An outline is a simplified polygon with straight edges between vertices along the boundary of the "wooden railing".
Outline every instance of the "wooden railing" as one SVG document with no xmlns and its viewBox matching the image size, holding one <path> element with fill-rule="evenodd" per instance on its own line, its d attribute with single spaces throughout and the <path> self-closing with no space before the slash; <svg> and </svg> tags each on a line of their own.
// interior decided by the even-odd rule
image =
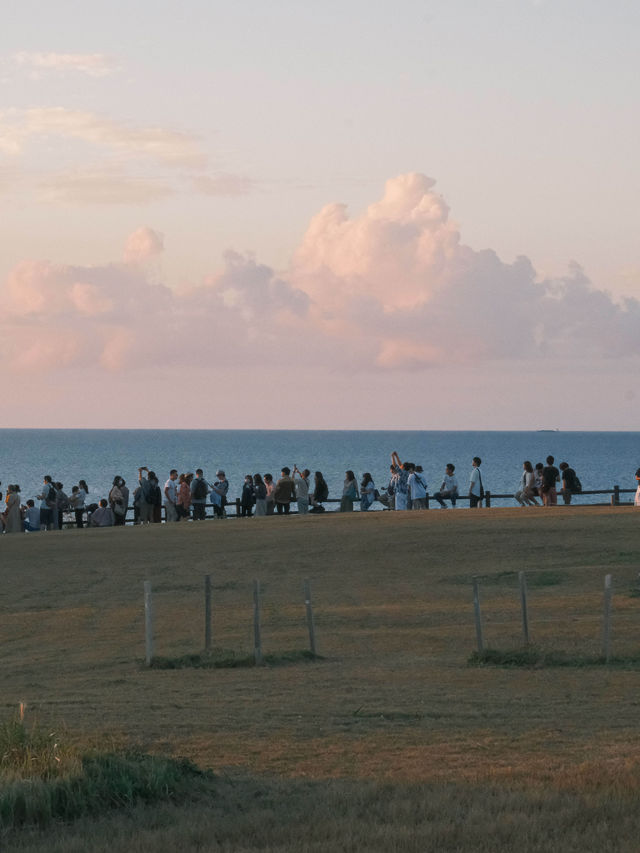
<svg viewBox="0 0 640 853">
<path fill-rule="evenodd" d="M 584 490 L 580 493 L 572 493 L 572 506 L 579 505 L 579 499 L 585 495 L 597 495 L 608 496 L 608 500 L 581 505 L 585 506 L 607 505 L 616 506 L 632 503 L 628 501 L 621 501 L 621 495 L 634 495 L 637 489 L 622 489 L 618 484 L 609 489 Z M 494 493 L 488 490 L 484 494 L 483 506 L 489 508 L 495 506 L 495 501 L 514 501 L 514 493 Z M 228 502 L 225 508 L 225 516 L 232 518 L 241 517 L 242 511 L 240 497 Z M 205 519 L 211 519 L 216 517 L 211 504 L 205 504 Z M 134 524 L 134 507 L 130 506 L 127 511 L 126 524 Z M 461 494 L 456 499 L 456 503 L 469 503 L 469 495 Z M 428 509 L 435 504 L 433 496 L 427 493 L 426 504 Z M 326 504 L 340 504 L 340 498 L 330 498 L 322 502 Z M 75 526 L 75 519 L 69 519 L 64 521 L 64 526 L 69 527 Z M 377 502 L 379 508 L 373 508 L 369 511 L 380 511 L 387 508 L 383 505 Z M 290 514 L 297 514 L 294 501 Z M 165 514 L 164 507 L 162 507 L 162 520 L 165 521 Z"/>
</svg>

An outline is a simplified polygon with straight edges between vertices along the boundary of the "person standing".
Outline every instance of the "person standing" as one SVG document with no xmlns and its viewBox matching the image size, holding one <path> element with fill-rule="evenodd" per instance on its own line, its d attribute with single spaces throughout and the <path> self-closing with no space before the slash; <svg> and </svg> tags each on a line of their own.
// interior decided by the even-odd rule
<svg viewBox="0 0 640 853">
<path fill-rule="evenodd" d="M 148 467 L 142 467 L 138 469 L 139 475 L 139 482 L 140 492 L 138 498 L 139 518 L 140 524 L 147 524 L 154 521 L 154 509 L 156 497 L 155 488 L 157 484 L 157 480 L 153 471 L 149 471 Z M 147 477 L 143 476 L 143 471 L 147 471 Z"/>
<path fill-rule="evenodd" d="M 44 475 L 43 487 L 40 495 L 37 495 L 37 499 L 40 500 L 40 522 L 42 527 L 46 530 L 53 530 L 53 514 L 56 507 L 56 491 L 50 475 Z"/>
<path fill-rule="evenodd" d="M 294 468 L 294 478 L 298 510 L 299 515 L 307 514 L 309 510 L 309 481 L 310 473 L 309 469 L 304 469 L 301 473 L 295 465 Z M 296 480 L 296 473 L 298 476 Z"/>
<path fill-rule="evenodd" d="M 364 472 L 360 487 L 360 491 L 361 499 L 360 508 L 363 512 L 369 510 L 375 499 L 376 490 L 374 481 L 370 472 Z"/>
<path fill-rule="evenodd" d="M 634 505 L 640 507 L 640 468 L 638 468 L 636 472 L 635 476 L 637 483 L 637 489 L 635 495 L 634 501 Z"/>
<path fill-rule="evenodd" d="M 252 517 L 253 507 L 255 500 L 255 492 L 252 475 L 245 475 L 241 496 L 241 517 Z"/>
<path fill-rule="evenodd" d="M 256 516 L 265 516 L 267 513 L 267 489 L 262 477 L 259 473 L 256 473 L 253 478 L 255 493 L 255 512 Z"/>
<path fill-rule="evenodd" d="M 481 506 L 484 495 L 484 490 L 480 468 L 482 460 L 477 456 L 472 459 L 472 469 L 470 477 L 469 494 L 470 508 L 475 508 Z"/>
<path fill-rule="evenodd" d="M 179 521 L 190 518 L 191 496 L 191 484 L 193 477 L 193 473 L 182 473 L 179 477 L 176 498 L 176 504 L 177 520 Z"/>
<path fill-rule="evenodd" d="M 340 508 L 340 512 L 349 512 L 353 511 L 354 502 L 360 499 L 357 482 L 354 472 L 347 469 L 343 486 L 343 491 Z"/>
<path fill-rule="evenodd" d="M 455 471 L 455 465 L 452 463 L 447 463 L 443 480 L 439 491 L 434 494 L 434 499 L 439 503 L 441 508 L 447 508 L 444 499 L 448 498 L 451 502 L 452 507 L 455 507 L 458 494 L 458 483 L 454 473 Z"/>
<path fill-rule="evenodd" d="M 121 488 L 122 478 L 118 475 L 114 477 L 112 487 L 108 496 L 108 503 L 113 513 L 115 526 L 123 526 L 125 522 L 126 508 L 123 494 Z"/>
<path fill-rule="evenodd" d="M 278 514 L 289 514 L 290 510 L 290 503 L 296 500 L 296 492 L 294 482 L 290 475 L 291 473 L 289 466 L 282 467 L 280 479 L 276 483 L 274 495 Z"/>
<path fill-rule="evenodd" d="M 396 451 L 391 454 L 392 471 L 395 478 L 393 486 L 395 501 L 395 510 L 401 511 L 407 509 L 409 497 L 408 490 L 408 479 L 409 473 L 406 465 L 403 465 Z"/>
<path fill-rule="evenodd" d="M 129 488 L 127 487 L 126 482 L 121 476 L 120 478 L 120 483 L 119 487 L 122 494 L 122 496 L 124 511 L 121 524 L 124 525 L 126 521 L 126 518 L 129 504 L 130 494 Z"/>
<path fill-rule="evenodd" d="M 195 477 L 191 483 L 191 501 L 193 509 L 193 520 L 204 520 L 206 515 L 206 501 L 210 488 L 209 484 L 205 479 L 203 473 L 203 469 L 197 468 Z"/>
<path fill-rule="evenodd" d="M 266 515 L 274 515 L 275 509 L 275 490 L 276 486 L 273 480 L 273 476 L 269 473 L 265 473 L 264 477 L 264 481 L 266 492 Z"/>
<path fill-rule="evenodd" d="M 426 505 L 427 483 L 422 473 L 417 471 L 416 466 L 412 466 L 411 472 L 408 478 L 408 485 L 411 502 L 411 510 L 422 510 L 426 509 Z"/>
<path fill-rule="evenodd" d="M 16 484 L 12 484 L 7 487 L 6 502 L 6 508 L 4 520 L 4 528 L 6 533 L 23 532 L 23 526 L 20 502 L 20 487 Z"/>
<path fill-rule="evenodd" d="M 75 515 L 76 527 L 82 529 L 83 527 L 83 516 L 85 509 L 85 493 L 78 484 L 72 487 L 72 492 L 69 501 Z"/>
<path fill-rule="evenodd" d="M 557 491 L 556 484 L 560 478 L 560 474 L 554 463 L 554 457 L 550 454 L 546 460 L 547 465 L 543 468 L 542 475 L 542 498 L 544 506 L 557 506 Z"/>
<path fill-rule="evenodd" d="M 226 512 L 225 508 L 227 503 L 227 496 L 229 487 L 229 483 L 223 469 L 219 469 L 216 473 L 216 480 L 212 487 L 212 491 L 217 497 L 213 504 L 214 513 L 217 518 L 222 518 L 226 517 Z"/>
<path fill-rule="evenodd" d="M 178 473 L 177 469 L 171 469 L 169 477 L 164 486 L 164 496 L 165 518 L 167 522 L 175 522 L 179 520 L 177 506 L 178 486 Z"/>
</svg>

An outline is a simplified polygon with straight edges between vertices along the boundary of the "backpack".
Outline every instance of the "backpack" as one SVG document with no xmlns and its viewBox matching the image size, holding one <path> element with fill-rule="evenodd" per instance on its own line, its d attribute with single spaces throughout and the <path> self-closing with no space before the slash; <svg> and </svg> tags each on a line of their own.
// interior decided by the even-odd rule
<svg viewBox="0 0 640 853">
<path fill-rule="evenodd" d="M 45 499 L 46 504 L 50 508 L 57 508 L 57 503 L 56 499 L 57 495 L 56 489 L 49 483 L 49 490 Z"/>
<path fill-rule="evenodd" d="M 206 499 L 207 494 L 208 490 L 206 482 L 203 478 L 197 478 L 194 483 L 193 496 L 196 500 Z"/>
<path fill-rule="evenodd" d="M 573 484 L 571 490 L 576 493 L 582 493 L 583 489 L 581 482 L 577 475 L 574 472 L 574 477 Z"/>
</svg>

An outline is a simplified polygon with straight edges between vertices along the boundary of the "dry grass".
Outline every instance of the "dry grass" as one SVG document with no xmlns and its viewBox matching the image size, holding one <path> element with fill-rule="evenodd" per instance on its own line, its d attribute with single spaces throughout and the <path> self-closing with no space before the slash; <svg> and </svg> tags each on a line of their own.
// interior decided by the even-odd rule
<svg viewBox="0 0 640 853">
<path fill-rule="evenodd" d="M 638 833 L 638 669 L 621 667 L 505 669 L 467 666 L 475 644 L 470 577 L 479 574 L 487 645 L 512 649 L 521 643 L 517 571 L 528 574 L 531 638 L 538 646 L 584 657 L 600 654 L 603 575 L 614 576 L 613 653 L 626 658 L 640 652 L 639 515 L 630 509 L 562 508 L 555 510 L 488 510 L 244 520 L 140 529 L 77 531 L 0 539 L 0 559 L 6 581 L 0 593 L 0 637 L 5 707 L 13 710 L 22 699 L 45 721 L 63 722 L 81 746 L 138 744 L 153 752 L 184 756 L 222 775 L 217 803 L 171 811 L 141 811 L 108 832 L 129 832 L 125 850 L 588 850 L 635 850 Z M 143 580 L 151 579 L 155 593 L 157 654 L 172 659 L 203 651 L 203 578 L 211 572 L 214 586 L 214 644 L 242 656 L 252 653 L 252 579 L 258 577 L 263 588 L 263 651 L 274 655 L 308 646 L 301 581 L 311 577 L 320 661 L 261 668 L 146 670 L 144 666 Z M 27 849 L 102 850 L 99 840 L 87 847 L 88 824 L 64 831 L 58 849 L 32 837 L 22 839 Z"/>
</svg>

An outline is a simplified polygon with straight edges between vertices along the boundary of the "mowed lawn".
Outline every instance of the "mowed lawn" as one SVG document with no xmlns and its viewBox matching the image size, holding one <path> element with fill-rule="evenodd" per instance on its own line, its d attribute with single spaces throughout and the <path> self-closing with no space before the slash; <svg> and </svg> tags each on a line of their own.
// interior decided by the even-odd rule
<svg viewBox="0 0 640 853">
<path fill-rule="evenodd" d="M 24 701 L 31 716 L 84 746 L 138 745 L 151 752 L 186 757 L 220 775 L 220 789 L 214 803 L 151 808 L 60 829 L 11 837 L 15 849 L 76 850 L 638 850 L 640 845 L 640 664 L 519 669 L 474 667 L 467 662 L 476 645 L 471 578 L 479 575 L 486 646 L 508 650 L 522 645 L 518 572 L 527 574 L 531 641 L 547 649 L 597 657 L 601 650 L 604 575 L 613 574 L 612 655 L 627 658 L 640 655 L 640 514 L 632 508 L 454 510 L 274 518 L 1 537 L 0 615 L 1 700 L 6 718 Z M 311 581 L 319 660 L 253 668 L 155 670 L 144 668 L 144 580 L 154 585 L 156 654 L 169 658 L 202 651 L 204 642 L 204 577 L 208 573 L 213 585 L 213 645 L 225 655 L 247 656 L 253 649 L 253 579 L 261 582 L 263 652 L 275 655 L 308 648 L 302 581 Z"/>
</svg>

